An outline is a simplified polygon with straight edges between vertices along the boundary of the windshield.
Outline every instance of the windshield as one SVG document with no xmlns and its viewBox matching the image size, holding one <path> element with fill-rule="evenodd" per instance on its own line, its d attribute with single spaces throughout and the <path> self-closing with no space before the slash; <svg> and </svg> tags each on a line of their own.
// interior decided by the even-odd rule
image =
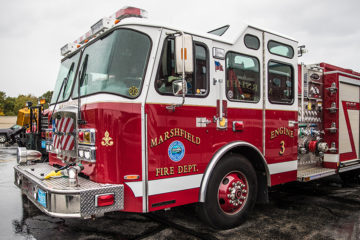
<svg viewBox="0 0 360 240">
<path fill-rule="evenodd" d="M 53 95 L 52 94 L 51 104 L 55 103 L 58 96 L 58 94 L 59 98 L 58 102 L 60 102 L 68 99 L 71 93 L 71 91 L 74 79 L 77 66 L 79 60 L 80 52 L 78 52 L 78 53 L 62 62 L 58 75 L 56 82 L 55 89 Z M 67 83 L 61 88 L 61 86 L 64 80 L 69 75 Z M 59 94 L 60 89 L 61 89 L 61 93 Z"/>
<path fill-rule="evenodd" d="M 146 35 L 129 29 L 120 29 L 111 33 L 105 37 L 96 41 L 84 50 L 79 72 L 79 76 L 81 76 L 80 93 L 81 96 L 87 95 L 99 92 L 104 92 L 118 94 L 130 98 L 136 98 L 140 93 L 144 77 L 151 46 L 150 38 Z M 73 97 L 77 97 L 78 93 L 77 86 L 79 81 L 76 81 L 76 85 L 73 93 Z"/>
</svg>

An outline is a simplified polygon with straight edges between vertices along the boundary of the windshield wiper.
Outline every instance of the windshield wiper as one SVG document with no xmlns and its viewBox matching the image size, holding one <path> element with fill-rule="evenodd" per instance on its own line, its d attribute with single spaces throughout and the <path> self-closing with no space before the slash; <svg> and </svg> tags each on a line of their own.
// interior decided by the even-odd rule
<svg viewBox="0 0 360 240">
<path fill-rule="evenodd" d="M 79 78 L 78 87 L 77 92 L 78 90 L 78 123 L 79 125 L 86 124 L 86 121 L 81 119 L 81 108 L 80 91 L 80 87 L 82 86 L 84 79 L 86 75 L 87 66 L 89 55 L 87 54 L 86 53 L 84 61 L 81 67 L 81 69 L 79 73 Z"/>
<path fill-rule="evenodd" d="M 74 64 L 75 66 L 74 62 L 73 62 L 67 74 L 66 79 L 65 77 L 63 81 L 64 85 L 63 94 L 62 93 L 63 97 L 64 99 L 65 90 L 66 90 L 70 75 L 74 68 Z"/>
<path fill-rule="evenodd" d="M 69 77 L 70 77 L 70 75 L 74 68 L 75 63 L 73 62 L 71 65 L 66 77 L 64 79 L 62 83 L 61 87 L 57 96 L 57 97 L 52 113 L 53 114 L 55 110 L 57 104 L 61 93 L 63 88 L 64 88 L 63 96 L 64 98 L 65 88 L 67 87 L 63 87 L 67 85 Z"/>
</svg>

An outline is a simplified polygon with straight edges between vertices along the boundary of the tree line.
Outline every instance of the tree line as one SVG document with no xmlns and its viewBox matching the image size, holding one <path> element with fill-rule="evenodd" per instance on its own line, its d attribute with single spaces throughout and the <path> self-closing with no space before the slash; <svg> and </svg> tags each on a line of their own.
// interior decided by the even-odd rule
<svg viewBox="0 0 360 240">
<path fill-rule="evenodd" d="M 25 108 L 26 102 L 32 102 L 33 106 L 34 106 L 38 105 L 38 101 L 41 99 L 45 99 L 46 100 L 46 104 L 44 106 L 45 109 L 48 108 L 48 104 L 50 103 L 53 92 L 54 91 L 48 91 L 39 97 L 34 96 L 30 94 L 26 95 L 20 95 L 16 97 L 14 97 L 6 96 L 5 92 L 0 91 L 0 116 L 13 116 L 17 115 L 18 111 L 23 108 Z"/>
</svg>

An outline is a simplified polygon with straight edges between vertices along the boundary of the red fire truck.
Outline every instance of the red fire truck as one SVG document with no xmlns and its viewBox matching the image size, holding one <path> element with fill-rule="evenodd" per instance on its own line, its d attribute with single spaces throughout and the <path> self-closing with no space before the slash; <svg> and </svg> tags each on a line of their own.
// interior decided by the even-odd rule
<svg viewBox="0 0 360 240">
<path fill-rule="evenodd" d="M 298 56 L 305 50 L 292 38 L 249 25 L 227 25 L 207 33 L 189 32 L 150 21 L 142 9 L 128 7 L 100 20 L 83 36 L 60 49 L 63 57 L 49 113 L 49 127 L 46 131 L 46 149 L 49 154 L 49 163 L 37 163 L 39 153 L 23 149 L 18 150 L 18 164 L 15 168 L 15 183 L 39 209 L 49 215 L 57 217 L 94 218 L 111 211 L 121 211 L 145 213 L 198 202 L 199 214 L 210 226 L 223 229 L 238 226 L 257 202 L 268 202 L 268 188 L 295 180 L 304 182 L 336 174 L 348 180 L 357 177 L 360 168 L 359 143 L 360 73 L 323 63 L 310 65 L 298 64 Z"/>
</svg>

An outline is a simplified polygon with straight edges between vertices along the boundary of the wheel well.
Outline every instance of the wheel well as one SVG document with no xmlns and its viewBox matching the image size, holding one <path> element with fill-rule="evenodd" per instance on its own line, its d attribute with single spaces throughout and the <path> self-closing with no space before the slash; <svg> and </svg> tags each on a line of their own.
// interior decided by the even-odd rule
<svg viewBox="0 0 360 240">
<path fill-rule="evenodd" d="M 226 151 L 221 154 L 216 154 L 209 165 L 206 173 L 208 178 L 214 167 L 221 162 L 221 160 L 225 155 L 230 154 L 240 154 L 247 158 L 253 167 L 255 171 L 257 176 L 258 186 L 257 203 L 268 203 L 268 187 L 271 186 L 271 182 L 269 171 L 267 167 L 266 162 L 264 158 L 258 149 L 254 146 L 247 143 L 239 142 L 237 143 L 232 143 Z M 205 200 L 203 193 L 205 192 L 207 186 L 206 177 L 201 185 L 200 202 Z M 209 170 L 210 165 L 211 167 Z M 215 162 L 215 164 L 212 163 Z"/>
<path fill-rule="evenodd" d="M 269 201 L 268 198 L 268 186 L 270 186 L 270 176 L 268 176 L 268 172 L 263 158 L 262 155 L 260 155 L 258 151 L 248 146 L 240 146 L 234 148 L 230 150 L 227 154 L 231 154 L 233 153 L 240 154 L 247 158 L 252 165 L 255 170 L 256 174 L 257 174 L 258 186 L 257 202 L 260 203 L 266 203 Z"/>
</svg>

